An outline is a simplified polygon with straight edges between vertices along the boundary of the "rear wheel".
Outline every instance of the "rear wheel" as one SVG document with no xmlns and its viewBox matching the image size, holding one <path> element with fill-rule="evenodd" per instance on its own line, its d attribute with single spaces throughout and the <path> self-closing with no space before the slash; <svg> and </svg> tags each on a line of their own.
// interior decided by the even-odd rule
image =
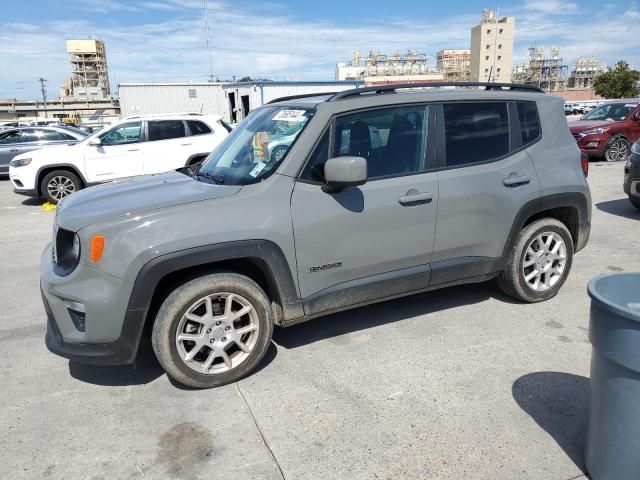
<svg viewBox="0 0 640 480">
<path fill-rule="evenodd" d="M 498 285 L 508 295 L 518 300 L 530 303 L 540 302 L 554 297 L 567 279 L 572 263 L 573 253 L 573 245 L 572 238 L 566 226 L 555 218 L 545 218 L 534 222 L 522 230 L 519 236 L 507 269 L 501 273 L 498 279 Z"/>
<path fill-rule="evenodd" d="M 630 153 L 630 146 L 629 142 L 625 139 L 621 137 L 617 137 L 611 140 L 605 151 L 605 159 L 609 162 L 622 161 L 626 160 Z"/>
<path fill-rule="evenodd" d="M 629 196 L 629 199 L 632 205 L 639 209 L 640 209 L 640 198 L 636 197 L 633 197 Z"/>
<path fill-rule="evenodd" d="M 82 188 L 82 183 L 77 175 L 67 170 L 56 170 L 46 174 L 42 179 L 40 185 L 41 196 L 47 201 L 56 204 L 65 197 Z"/>
<path fill-rule="evenodd" d="M 197 388 L 207 388 L 219 386 L 238 380 L 248 374 L 256 367 L 267 351 L 273 330 L 272 312 L 269 300 L 263 290 L 249 278 L 234 273 L 220 273 L 197 278 L 177 288 L 164 301 L 155 319 L 152 336 L 152 345 L 158 359 L 168 375 L 181 384 Z"/>
</svg>

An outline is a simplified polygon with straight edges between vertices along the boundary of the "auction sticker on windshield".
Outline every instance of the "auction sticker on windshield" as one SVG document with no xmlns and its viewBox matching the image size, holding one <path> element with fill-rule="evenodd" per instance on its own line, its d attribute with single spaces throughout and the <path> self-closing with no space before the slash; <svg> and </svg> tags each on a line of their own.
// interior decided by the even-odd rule
<svg viewBox="0 0 640 480">
<path fill-rule="evenodd" d="M 266 163 L 261 162 L 256 165 L 249 174 L 250 175 L 255 178 L 259 175 L 261 171 L 265 168 L 266 164 Z"/>
<path fill-rule="evenodd" d="M 304 119 L 305 110 L 289 110 L 285 109 L 277 113 L 272 119 L 274 121 L 299 121 Z"/>
</svg>

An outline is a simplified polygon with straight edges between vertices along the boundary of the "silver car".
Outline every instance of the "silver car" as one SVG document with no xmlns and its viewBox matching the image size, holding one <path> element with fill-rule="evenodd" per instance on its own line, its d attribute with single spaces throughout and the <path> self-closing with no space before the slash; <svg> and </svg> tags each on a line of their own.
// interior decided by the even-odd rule
<svg viewBox="0 0 640 480">
<path fill-rule="evenodd" d="M 0 175 L 8 175 L 9 164 L 12 159 L 19 154 L 49 146 L 56 145 L 74 144 L 84 139 L 88 134 L 82 130 L 65 127 L 19 127 L 6 130 L 0 132 Z"/>
</svg>

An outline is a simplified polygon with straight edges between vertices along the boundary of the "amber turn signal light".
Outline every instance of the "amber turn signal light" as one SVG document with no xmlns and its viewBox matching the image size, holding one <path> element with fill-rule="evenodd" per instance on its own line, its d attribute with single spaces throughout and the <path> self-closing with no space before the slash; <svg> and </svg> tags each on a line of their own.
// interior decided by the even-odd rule
<svg viewBox="0 0 640 480">
<path fill-rule="evenodd" d="M 103 253 L 104 245 L 104 240 L 105 240 L 103 235 L 96 235 L 92 237 L 91 242 L 90 257 L 92 262 L 95 263 L 99 262 Z"/>
</svg>

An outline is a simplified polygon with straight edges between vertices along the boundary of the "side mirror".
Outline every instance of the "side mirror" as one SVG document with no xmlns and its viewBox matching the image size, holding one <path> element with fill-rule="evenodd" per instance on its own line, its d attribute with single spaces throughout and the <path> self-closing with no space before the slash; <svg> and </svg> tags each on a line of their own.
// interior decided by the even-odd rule
<svg viewBox="0 0 640 480">
<path fill-rule="evenodd" d="M 640 122 L 640 111 L 639 111 L 634 114 L 634 119 L 636 122 Z"/>
<path fill-rule="evenodd" d="M 98 147 L 102 145 L 101 139 L 99 137 L 95 137 L 91 139 L 90 139 L 88 143 L 88 145 Z"/>
<path fill-rule="evenodd" d="M 350 186 L 356 186 L 365 184 L 367 179 L 367 162 L 366 158 L 351 156 L 334 157 L 326 161 L 324 166 L 325 184 L 322 188 L 326 193 L 334 193 L 339 192 Z"/>
</svg>

